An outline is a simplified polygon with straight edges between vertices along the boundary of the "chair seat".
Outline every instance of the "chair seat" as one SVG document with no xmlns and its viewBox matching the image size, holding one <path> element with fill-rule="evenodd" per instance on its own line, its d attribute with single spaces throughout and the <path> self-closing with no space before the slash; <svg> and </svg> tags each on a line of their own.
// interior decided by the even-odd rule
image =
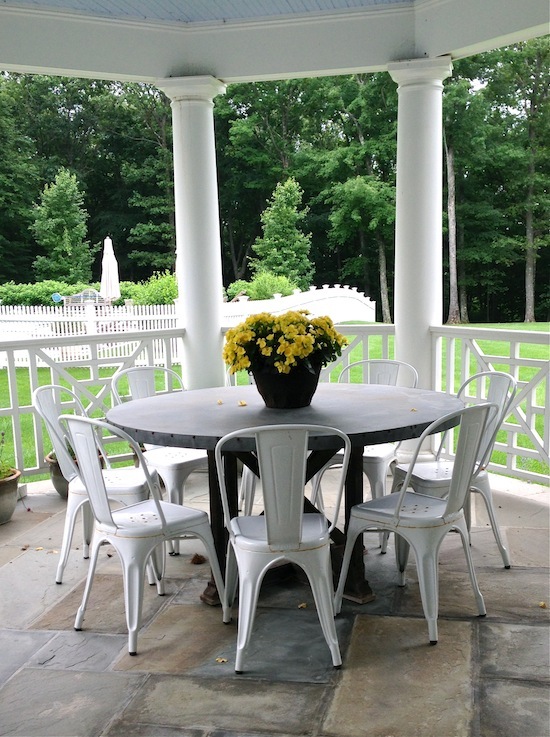
<svg viewBox="0 0 550 737">
<path fill-rule="evenodd" d="M 144 452 L 144 457 L 149 466 L 159 469 L 164 468 L 178 469 L 189 468 L 190 464 L 197 467 L 206 467 L 207 458 L 205 450 L 196 449 L 158 446 Z"/>
<path fill-rule="evenodd" d="M 209 521 L 206 512 L 163 501 L 160 503 L 166 522 L 164 529 L 157 510 L 157 505 L 152 499 L 118 509 L 112 511 L 112 516 L 117 528 L 115 532 L 112 527 L 96 523 L 96 529 L 100 534 L 104 533 L 113 536 L 124 538 L 126 533 L 133 538 L 137 537 L 144 538 L 160 535 L 166 537 L 177 534 L 180 529 L 182 535 L 188 535 L 191 527 L 194 523 L 201 525 Z"/>
<path fill-rule="evenodd" d="M 240 548 L 250 551 L 271 553 L 280 551 L 284 555 L 284 549 L 270 547 L 267 541 L 266 519 L 264 515 L 237 517 L 230 520 L 231 533 L 234 537 L 234 544 Z M 302 532 L 300 545 L 291 549 L 300 551 L 314 549 L 327 544 L 329 535 L 326 518 L 321 514 L 304 514 L 302 520 Z"/>
<path fill-rule="evenodd" d="M 449 524 L 456 517 L 460 516 L 461 512 L 451 515 L 445 515 L 447 501 L 441 498 L 406 491 L 399 518 L 399 527 L 409 527 L 414 528 L 420 521 L 423 527 L 436 527 Z M 370 520 L 374 522 L 386 523 L 395 526 L 395 509 L 399 499 L 399 494 L 391 494 L 383 497 L 365 502 L 353 507 L 353 516 Z"/>
</svg>

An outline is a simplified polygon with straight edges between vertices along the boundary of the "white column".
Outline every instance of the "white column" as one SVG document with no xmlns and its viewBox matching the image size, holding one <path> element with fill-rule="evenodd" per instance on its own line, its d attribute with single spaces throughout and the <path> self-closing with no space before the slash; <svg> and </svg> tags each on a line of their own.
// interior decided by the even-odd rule
<svg viewBox="0 0 550 737">
<path fill-rule="evenodd" d="M 450 56 L 435 59 L 420 59 L 390 64 L 387 69 L 398 86 L 397 169 L 394 320 L 395 324 L 396 358 L 413 364 L 418 370 L 420 387 L 433 388 L 430 326 L 442 325 L 442 181 L 442 102 L 443 80 L 452 73 Z"/>
<path fill-rule="evenodd" d="M 223 291 L 213 111 L 214 97 L 225 92 L 225 85 L 212 76 L 160 79 L 156 84 L 172 101 L 176 243 L 176 272 L 179 294 L 178 302 L 181 320 L 185 330 L 183 341 L 183 377 L 186 388 L 192 389 L 223 385 L 225 373 L 221 355 L 223 342 L 221 330 Z"/>
</svg>

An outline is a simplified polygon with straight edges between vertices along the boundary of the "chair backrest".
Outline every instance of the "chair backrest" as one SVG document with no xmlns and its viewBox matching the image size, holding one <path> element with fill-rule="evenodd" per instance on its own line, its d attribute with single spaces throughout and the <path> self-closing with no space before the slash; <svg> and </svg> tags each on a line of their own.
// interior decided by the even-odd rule
<svg viewBox="0 0 550 737">
<path fill-rule="evenodd" d="M 371 384 L 398 385 L 413 388 L 417 386 L 418 378 L 418 374 L 415 368 L 410 364 L 400 361 L 388 359 L 367 359 L 354 362 L 343 368 L 339 378 L 339 383 L 350 383 L 352 380 L 352 372 L 354 376 L 360 375 L 360 383 Z"/>
<path fill-rule="evenodd" d="M 101 461 L 97 452 L 98 443 L 101 444 L 101 435 L 106 434 L 115 436 L 129 444 L 135 454 L 149 487 L 149 494 L 155 501 L 159 517 L 164 525 L 165 519 L 159 502 L 160 498 L 158 487 L 151 477 L 138 444 L 125 432 L 103 421 L 76 415 L 60 415 L 59 422 L 63 434 L 75 452 L 80 477 L 86 489 L 93 514 L 96 520 L 114 531 L 117 527 L 112 517 L 110 503 L 102 470 Z"/>
<path fill-rule="evenodd" d="M 459 424 L 459 432 L 456 452 L 444 516 L 453 515 L 462 508 L 466 500 L 472 477 L 475 473 L 479 451 L 486 427 L 499 412 L 498 405 L 490 403 L 475 405 L 447 414 L 431 424 L 422 434 L 417 445 L 404 480 L 396 510 L 395 516 L 398 517 L 419 453 L 426 438 L 432 434 L 440 432 L 453 421 L 458 420 Z"/>
<path fill-rule="evenodd" d="M 111 390 L 115 404 L 119 404 L 126 399 L 139 399 L 148 397 L 154 395 L 163 391 L 168 392 L 177 389 L 183 389 L 183 383 L 181 377 L 174 371 L 165 367 L 149 366 L 137 366 L 119 370 L 113 375 L 111 381 Z M 125 379 L 127 382 L 130 394 L 129 397 L 124 397 L 121 392 L 121 385 Z M 157 393 L 156 384 L 158 377 L 162 377 L 163 387 L 162 391 Z"/>
<path fill-rule="evenodd" d="M 69 389 L 59 385 L 51 385 L 39 386 L 33 393 L 33 404 L 45 424 L 58 462 L 63 476 L 68 482 L 78 476 L 78 470 L 67 444 L 63 431 L 58 419 L 60 415 L 71 407 L 77 415 L 86 415 L 85 410 L 78 396 Z"/>
<path fill-rule="evenodd" d="M 306 468 L 310 436 L 330 436 L 334 441 L 334 452 L 344 449 L 342 466 L 339 470 L 334 518 L 329 529 L 334 527 L 339 510 L 351 447 L 350 439 L 338 429 L 325 426 L 282 424 L 243 429 L 226 435 L 217 443 L 215 454 L 226 526 L 230 527 L 230 514 L 224 475 L 223 452 L 227 449 L 236 450 L 241 442 L 252 439 L 257 457 L 262 486 L 268 545 L 274 550 L 296 549 L 301 539 L 304 489 L 306 482 Z M 332 442 L 326 446 L 332 449 Z"/>
<path fill-rule="evenodd" d="M 517 382 L 512 376 L 504 372 L 494 371 L 484 371 L 471 376 L 461 386 L 457 394 L 459 398 L 468 403 L 477 401 L 493 403 L 497 405 L 498 411 L 486 425 L 479 449 L 478 461 L 480 470 L 489 462 L 498 431 L 508 412 L 517 390 Z"/>
</svg>

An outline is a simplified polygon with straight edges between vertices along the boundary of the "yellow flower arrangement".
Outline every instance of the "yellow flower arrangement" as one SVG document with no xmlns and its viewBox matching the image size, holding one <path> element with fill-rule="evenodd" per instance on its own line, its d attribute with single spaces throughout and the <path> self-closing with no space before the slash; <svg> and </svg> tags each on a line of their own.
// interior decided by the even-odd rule
<svg viewBox="0 0 550 737">
<path fill-rule="evenodd" d="M 288 374 L 296 366 L 303 365 L 313 373 L 316 367 L 323 367 L 341 355 L 342 348 L 347 344 L 347 339 L 335 330 L 332 320 L 327 316 L 311 318 L 306 310 L 290 311 L 280 315 L 261 313 L 249 316 L 246 320 L 228 331 L 222 357 L 232 373 L 242 370 L 252 371 L 261 370 Z"/>
</svg>

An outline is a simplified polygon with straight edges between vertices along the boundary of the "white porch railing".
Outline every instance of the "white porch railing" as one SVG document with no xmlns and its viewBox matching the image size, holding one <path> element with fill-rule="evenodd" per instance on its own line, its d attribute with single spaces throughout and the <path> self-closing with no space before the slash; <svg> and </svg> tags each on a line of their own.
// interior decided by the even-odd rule
<svg viewBox="0 0 550 737">
<path fill-rule="evenodd" d="M 171 367 L 180 363 L 182 329 L 164 327 L 156 330 L 143 330 L 65 337 L 0 339 L 0 384 L 9 398 L 0 409 L 0 430 L 5 430 L 8 444 L 14 439 L 16 466 L 31 476 L 45 471 L 44 456 L 51 449 L 31 402 L 32 391 L 38 386 L 48 383 L 60 383 L 76 389 L 93 410 L 103 413 L 111 406 L 110 377 L 117 368 L 153 362 Z M 543 333 L 435 327 L 432 331 L 438 380 L 436 388 L 454 394 L 464 378 L 486 368 L 502 369 L 510 372 L 518 379 L 520 387 L 517 400 L 499 438 L 490 469 L 542 484 L 546 480 L 550 423 L 548 404 L 548 360 L 523 357 L 523 347 L 529 344 L 544 347 L 548 339 Z M 336 365 L 364 358 L 393 357 L 393 325 L 339 325 L 338 330 L 350 337 L 350 344 Z M 506 345 L 505 356 L 488 355 L 484 341 L 498 341 Z M 327 380 L 332 367 L 323 372 L 322 380 Z M 538 462 L 539 468 L 532 469 L 533 461 Z M 457 379 L 452 371 L 457 366 Z"/>
<path fill-rule="evenodd" d="M 499 434 L 489 469 L 524 480 L 548 484 L 548 474 L 550 434 L 550 413 L 548 401 L 550 395 L 549 356 L 549 336 L 546 332 L 505 330 L 463 327 L 440 327 L 431 329 L 434 343 L 432 352 L 435 362 L 436 389 L 454 394 L 466 378 L 478 372 L 488 370 L 500 370 L 511 374 L 518 383 L 518 390 L 508 415 Z M 540 357 L 526 357 L 526 345 L 540 347 Z M 533 470 L 533 462 L 541 466 L 539 471 Z"/>
</svg>

